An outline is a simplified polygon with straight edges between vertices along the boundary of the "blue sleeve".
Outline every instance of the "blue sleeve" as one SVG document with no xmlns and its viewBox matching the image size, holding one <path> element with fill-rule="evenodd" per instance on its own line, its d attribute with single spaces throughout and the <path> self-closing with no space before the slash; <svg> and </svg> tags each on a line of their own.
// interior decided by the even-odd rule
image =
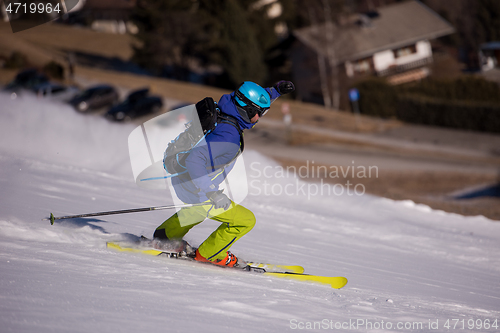
<svg viewBox="0 0 500 333">
<path fill-rule="evenodd" d="M 277 98 L 281 96 L 277 90 L 273 87 L 269 88 L 265 88 L 266 91 L 270 94 L 271 102 L 271 103 L 275 101 Z"/>
</svg>

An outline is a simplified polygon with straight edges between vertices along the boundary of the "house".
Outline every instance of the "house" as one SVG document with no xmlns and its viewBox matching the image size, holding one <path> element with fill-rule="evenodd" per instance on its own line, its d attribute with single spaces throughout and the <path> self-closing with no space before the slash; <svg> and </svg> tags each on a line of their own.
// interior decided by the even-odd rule
<svg viewBox="0 0 500 333">
<path fill-rule="evenodd" d="M 480 75 L 487 80 L 495 82 L 500 85 L 500 41 L 492 41 L 481 45 L 478 56 L 480 72 Z"/>
<path fill-rule="evenodd" d="M 138 32 L 137 27 L 130 20 L 131 13 L 136 5 L 136 0 L 80 0 L 75 8 L 71 10 L 70 16 L 70 20 L 79 23 L 84 22 L 85 24 L 90 24 L 90 27 L 94 30 L 110 33 L 116 33 L 123 34 L 128 32 L 134 34 Z"/>
<path fill-rule="evenodd" d="M 481 61 L 481 71 L 487 71 L 500 66 L 500 41 L 495 41 L 487 43 L 481 45 L 479 53 L 479 58 Z"/>
<path fill-rule="evenodd" d="M 353 15 L 344 19 L 340 24 L 326 23 L 294 31 L 295 42 L 290 54 L 292 61 L 292 72 L 300 100 L 323 103 L 325 79 L 331 87 L 331 78 L 327 78 L 326 73 L 331 73 L 332 66 L 337 66 L 338 80 L 345 84 L 346 80 L 350 82 L 369 75 L 384 77 L 392 84 L 399 84 L 421 79 L 429 75 L 430 71 L 428 66 L 432 61 L 431 40 L 454 33 L 454 28 L 447 22 L 425 5 L 418 1 L 411 0 L 381 7 L 369 13 Z"/>
</svg>

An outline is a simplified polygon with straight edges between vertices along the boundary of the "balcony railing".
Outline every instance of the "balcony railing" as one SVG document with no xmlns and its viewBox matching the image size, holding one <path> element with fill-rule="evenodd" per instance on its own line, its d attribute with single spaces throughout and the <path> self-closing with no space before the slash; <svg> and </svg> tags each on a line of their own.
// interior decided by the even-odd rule
<svg viewBox="0 0 500 333">
<path fill-rule="evenodd" d="M 377 72 L 377 75 L 382 77 L 384 76 L 388 76 L 405 72 L 414 69 L 425 66 L 431 63 L 432 63 L 432 57 L 426 57 L 428 58 L 419 59 L 419 60 L 404 64 L 392 66 L 384 70 L 380 71 Z"/>
</svg>

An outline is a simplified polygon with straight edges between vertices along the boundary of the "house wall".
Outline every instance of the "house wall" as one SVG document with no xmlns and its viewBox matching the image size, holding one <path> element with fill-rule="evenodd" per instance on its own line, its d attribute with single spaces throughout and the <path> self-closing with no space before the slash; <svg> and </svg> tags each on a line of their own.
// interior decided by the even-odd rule
<svg viewBox="0 0 500 333">
<path fill-rule="evenodd" d="M 374 65 L 375 70 L 378 72 L 385 69 L 389 68 L 390 66 L 395 64 L 395 59 L 394 54 L 392 50 L 385 50 L 387 51 L 378 52 L 373 55 Z"/>
<path fill-rule="evenodd" d="M 318 55 L 310 49 L 297 42 L 291 47 L 289 55 L 292 63 L 292 75 L 294 84 L 296 88 L 296 98 L 301 101 L 319 104 L 324 104 L 324 101 L 321 86 L 321 82 L 318 64 Z"/>
<path fill-rule="evenodd" d="M 397 66 L 406 64 L 414 62 L 423 59 L 432 57 L 432 51 L 431 46 L 429 41 L 425 40 L 416 43 L 416 53 L 414 53 L 397 58 L 395 58 L 393 50 L 388 50 L 376 53 L 375 53 L 373 57 L 375 70 L 378 72 L 385 70 L 392 66 Z"/>
<path fill-rule="evenodd" d="M 409 55 L 396 59 L 396 65 L 401 65 L 409 63 L 423 59 L 432 57 L 432 51 L 431 46 L 429 41 L 421 41 L 416 44 L 416 51 L 418 51 L 414 54 Z"/>
<path fill-rule="evenodd" d="M 330 96 L 330 100 L 333 91 L 331 74 L 332 70 L 325 58 L 325 67 L 320 74 L 318 54 L 300 42 L 296 41 L 290 48 L 288 54 L 291 61 L 291 68 L 292 80 L 296 88 L 295 93 L 296 99 L 305 102 L 309 102 L 322 105 L 325 105 L 329 97 L 323 95 L 323 89 L 328 89 Z M 342 69 L 342 65 L 337 66 L 338 91 L 340 95 L 340 110 L 349 110 L 350 106 L 348 95 L 348 89 L 352 88 L 352 83 Z"/>
</svg>

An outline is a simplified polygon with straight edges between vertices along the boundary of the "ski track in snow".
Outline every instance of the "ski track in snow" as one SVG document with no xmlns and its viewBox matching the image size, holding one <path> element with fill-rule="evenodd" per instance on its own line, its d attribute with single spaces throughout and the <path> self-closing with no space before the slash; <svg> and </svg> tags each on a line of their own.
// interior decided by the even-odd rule
<svg viewBox="0 0 500 333">
<path fill-rule="evenodd" d="M 40 102 L 26 97 L 13 101 L 0 93 L 0 195 L 0 325 L 2 332 L 154 332 L 275 332 L 303 330 L 319 331 L 350 323 L 340 331 L 371 332 L 411 331 L 416 332 L 450 332 L 444 326 L 447 319 L 467 320 L 500 320 L 500 225 L 483 217 L 468 217 L 436 211 L 409 201 L 396 201 L 370 196 L 294 196 L 250 196 L 242 203 L 258 216 L 255 229 L 233 246 L 232 251 L 243 258 L 264 262 L 303 265 L 310 274 L 344 276 L 350 281 L 341 291 L 320 285 L 289 281 L 186 262 L 107 250 L 106 241 L 126 240 L 135 235 L 151 236 L 154 228 L 173 212 L 163 211 L 56 221 L 54 226 L 40 219 L 53 212 L 56 216 L 169 204 L 173 201 L 168 192 L 139 189 L 134 182 L 128 158 L 127 137 L 134 126 L 111 123 L 92 115 L 80 115 L 67 106 Z M 207 221 L 192 230 L 185 238 L 196 246 L 217 227 L 217 222 Z M 257 161 L 262 165 L 274 165 L 273 161 L 249 150 L 245 155 L 245 164 Z M 396 329 L 396 323 L 423 323 L 408 330 Z M 274 184 L 296 183 L 293 178 L 267 179 Z M 499 330 L 474 327 L 474 332 L 493 332 Z M 437 321 L 440 329 L 431 331 L 428 323 Z"/>
</svg>

